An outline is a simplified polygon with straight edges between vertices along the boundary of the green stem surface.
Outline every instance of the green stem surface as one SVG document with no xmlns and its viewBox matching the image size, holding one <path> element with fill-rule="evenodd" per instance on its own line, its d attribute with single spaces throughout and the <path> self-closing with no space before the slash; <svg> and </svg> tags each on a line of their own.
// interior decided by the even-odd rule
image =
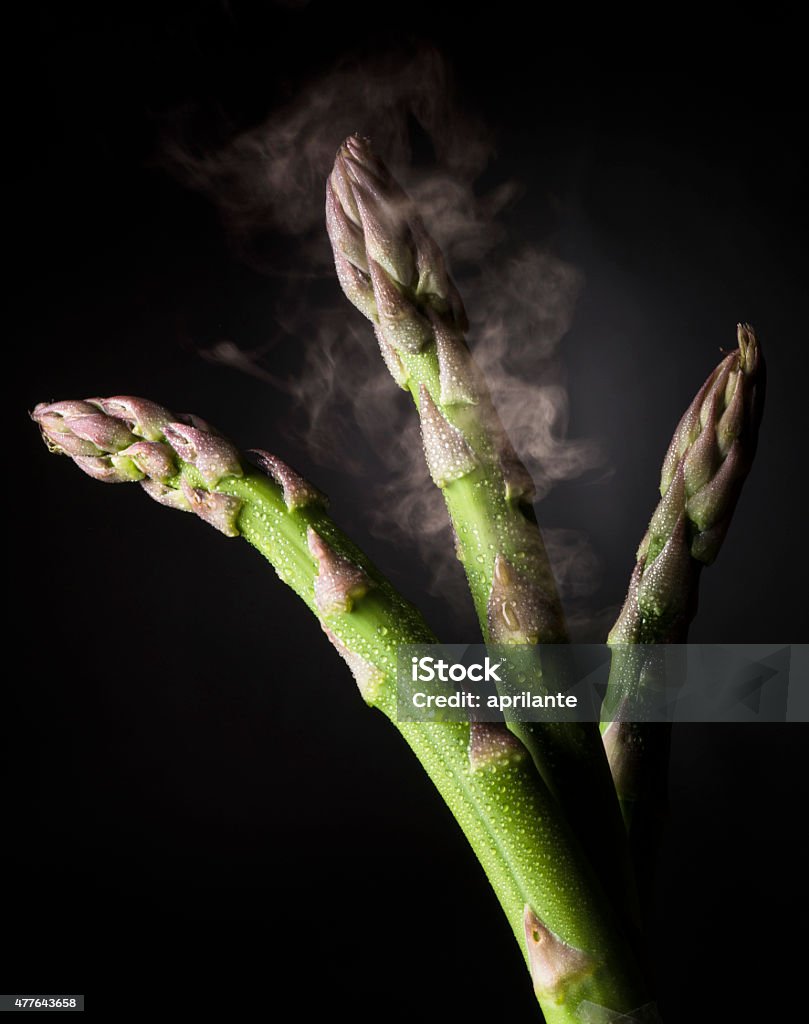
<svg viewBox="0 0 809 1024">
<path fill-rule="evenodd" d="M 579 1010 L 584 1000 L 622 1013 L 644 1003 L 644 985 L 619 921 L 593 875 L 559 805 L 535 769 L 528 752 L 501 725 L 397 722 L 397 656 L 401 645 L 435 642 L 419 611 L 401 597 L 327 515 L 324 497 L 270 452 L 254 453 L 268 476 L 249 467 L 234 447 L 199 419 L 175 420 L 164 407 L 125 395 L 112 398 L 40 404 L 32 414 L 51 450 L 69 455 L 81 470 L 105 482 L 139 481 L 149 497 L 168 507 L 191 512 L 229 537 L 242 536 L 265 556 L 282 580 L 304 600 L 351 669 L 366 703 L 380 710 L 399 728 L 463 829 L 490 880 L 529 965 L 538 1000 L 550 1024 L 570 1024 L 582 1018 Z"/>
<path fill-rule="evenodd" d="M 546 596 L 560 631 L 526 639 L 522 642 L 559 642 L 567 639 L 556 589 L 539 528 L 531 506 L 509 495 L 497 451 L 500 423 L 484 383 L 478 380 L 478 403 L 471 405 L 442 403 L 438 360 L 434 345 L 416 354 L 398 353 L 408 376 L 408 389 L 418 407 L 423 386 L 448 422 L 460 430 L 479 463 L 475 469 L 441 488 L 457 540 L 457 555 L 464 568 L 485 641 L 494 643 L 488 605 L 495 582 L 495 557 L 501 554 Z M 609 898 L 633 926 L 637 924 L 637 895 L 613 782 L 597 726 L 590 723 L 554 723 L 522 721 L 510 712 L 506 723 L 529 752 L 547 788 L 557 800 L 594 871 Z M 549 690 L 558 689 L 559 680 L 549 679 Z"/>
<path fill-rule="evenodd" d="M 272 563 L 279 575 L 320 618 L 312 587 L 317 565 L 307 547 L 307 527 L 313 527 L 339 555 L 352 559 L 375 583 L 350 612 L 331 615 L 325 623 L 343 643 L 380 672 L 380 681 L 366 701 L 384 713 L 398 729 L 420 761 L 463 830 L 489 878 L 527 961 L 524 909 L 530 907 L 549 930 L 574 949 L 585 951 L 593 960 L 585 975 L 564 982 L 563 991 L 538 996 L 548 1024 L 570 1024 L 579 1020 L 575 1008 L 584 1000 L 626 1012 L 645 1000 L 641 978 L 615 915 L 611 912 L 556 803 L 526 755 L 520 751 L 473 769 L 469 756 L 470 726 L 464 723 L 417 723 L 397 721 L 396 670 L 398 645 L 436 641 L 417 610 L 404 601 L 318 505 L 288 511 L 278 486 L 258 473 L 221 480 L 215 489 L 243 501 L 237 524 L 242 535 Z M 202 483 L 193 469 L 185 466 L 194 487 Z"/>
</svg>

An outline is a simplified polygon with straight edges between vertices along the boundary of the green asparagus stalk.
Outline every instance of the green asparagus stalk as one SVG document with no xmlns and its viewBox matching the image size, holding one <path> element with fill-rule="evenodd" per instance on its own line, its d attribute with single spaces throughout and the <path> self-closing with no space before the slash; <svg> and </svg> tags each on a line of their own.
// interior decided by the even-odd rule
<svg viewBox="0 0 809 1024">
<path fill-rule="evenodd" d="M 433 480 L 443 493 L 455 532 L 457 555 L 463 564 L 484 633 L 497 643 L 557 642 L 567 637 L 556 587 L 532 509 L 533 483 L 505 434 L 484 381 L 471 358 L 464 336 L 468 325 L 463 303 L 445 268 L 443 258 L 411 202 L 365 140 L 352 136 L 342 145 L 327 184 L 326 219 L 338 276 L 346 296 L 373 324 L 382 355 L 397 385 L 410 392 L 419 410 L 426 459 Z"/>
<path fill-rule="evenodd" d="M 339 281 L 348 299 L 373 323 L 381 354 L 397 385 L 410 392 L 419 412 L 425 456 L 433 481 L 443 492 L 454 534 L 456 554 L 464 567 L 485 640 L 497 644 L 558 643 L 567 639 L 561 604 L 532 505 L 534 485 L 506 435 L 485 382 L 468 349 L 465 337 L 468 324 L 461 297 L 446 271 L 443 258 L 413 204 L 365 140 L 352 135 L 339 150 L 326 189 L 326 220 Z M 512 717 L 507 724 L 528 749 L 545 782 L 565 808 L 573 828 L 607 888 L 623 903 L 630 883 L 619 812 L 597 727 L 588 725 L 522 722 Z"/>
<path fill-rule="evenodd" d="M 139 481 L 150 497 L 169 507 L 192 512 L 229 537 L 241 535 L 270 561 L 280 578 L 304 600 L 354 674 L 363 699 L 392 720 L 413 750 L 461 826 L 493 885 L 529 966 L 536 993 L 548 1024 L 571 1024 L 582 1019 L 578 1008 L 592 1002 L 616 1014 L 644 1003 L 644 985 L 618 925 L 563 818 L 520 743 L 502 726 L 458 723 L 409 723 L 397 721 L 396 682 L 397 649 L 400 644 L 434 642 L 434 637 L 416 609 L 402 598 L 328 516 L 323 496 L 273 454 L 255 451 L 256 469 L 230 443 L 197 418 L 178 419 L 162 407 L 141 399 L 117 397 L 37 405 L 33 414 L 51 451 L 67 454 L 85 473 L 105 482 Z"/>
<path fill-rule="evenodd" d="M 637 650 L 634 645 L 684 643 L 697 607 L 698 582 L 702 568 L 716 559 L 755 454 L 764 398 L 765 366 L 753 327 L 740 324 L 737 328 L 738 347 L 718 363 L 678 424 L 664 460 L 660 485 L 661 498 L 640 545 L 626 600 L 607 641 L 613 648 L 610 679 L 602 713 L 603 738 L 626 823 L 631 825 L 638 802 L 652 802 L 650 788 L 659 785 L 667 761 L 668 726 L 622 720 L 623 709 L 656 680 L 658 670 L 653 653 Z"/>
</svg>

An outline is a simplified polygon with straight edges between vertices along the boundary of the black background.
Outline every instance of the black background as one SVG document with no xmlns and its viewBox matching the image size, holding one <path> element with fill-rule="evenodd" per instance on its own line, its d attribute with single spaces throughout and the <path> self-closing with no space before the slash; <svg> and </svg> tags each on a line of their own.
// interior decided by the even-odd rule
<svg viewBox="0 0 809 1024">
<path fill-rule="evenodd" d="M 211 203 L 179 185 L 154 161 L 165 113 L 190 108 L 203 146 L 223 122 L 249 128 L 339 60 L 429 42 L 451 63 L 461 101 L 496 130 L 499 172 L 528 184 L 510 228 L 530 239 L 549 229 L 587 280 L 565 348 L 574 433 L 603 437 L 614 474 L 560 488 L 539 511 L 544 523 L 587 529 L 604 563 L 600 600 L 618 605 L 653 498 L 659 463 L 676 419 L 742 318 L 757 325 L 769 363 L 768 402 L 759 455 L 718 566 L 705 574 L 693 639 L 708 642 L 805 642 L 805 333 L 802 317 L 806 275 L 801 110 L 788 24 L 766 37 L 742 24 L 720 43 L 636 26 L 644 45 L 576 45 L 572 27 L 542 20 L 541 31 L 501 5 L 484 15 L 317 4 L 117 6 L 105 18 L 47 7 L 15 39 L 25 57 L 15 107 L 23 115 L 14 153 L 25 179 L 6 199 L 23 229 L 9 254 L 19 266 L 20 327 L 7 339 L 6 358 L 22 372 L 8 403 L 15 454 L 5 493 L 14 566 L 7 639 L 11 700 L 3 849 L 4 991 L 86 992 L 91 1007 L 142 1004 L 162 984 L 186 1008 L 216 1005 L 238 1020 L 247 1007 L 288 995 L 302 1020 L 350 1007 L 354 1019 L 461 1019 L 483 1011 L 536 1020 L 530 984 L 505 922 L 463 838 L 393 728 L 365 707 L 314 621 L 249 549 L 145 501 L 134 489 L 100 487 L 45 451 L 25 413 L 39 400 L 116 393 L 143 394 L 212 419 L 241 443 L 272 446 L 329 491 L 335 516 L 414 599 L 427 576 L 422 564 L 369 531 L 354 481 L 316 463 L 284 433 L 289 400 L 255 380 L 200 360 L 187 338 L 257 337 L 274 311 L 273 282 L 237 260 Z M 671 820 L 660 863 L 654 948 L 665 1020 L 778 1019 L 791 1006 L 790 965 L 803 940 L 795 909 L 804 861 L 796 826 L 806 813 L 805 728 L 710 726 L 676 731 L 670 782 Z M 281 346 L 273 372 L 295 373 L 300 353 Z M 433 595 L 422 603 L 439 632 L 446 613 Z"/>
</svg>

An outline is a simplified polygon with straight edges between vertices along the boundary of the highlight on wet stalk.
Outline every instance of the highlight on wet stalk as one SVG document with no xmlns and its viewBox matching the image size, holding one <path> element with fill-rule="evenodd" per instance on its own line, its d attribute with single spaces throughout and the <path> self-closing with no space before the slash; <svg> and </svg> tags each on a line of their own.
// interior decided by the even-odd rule
<svg viewBox="0 0 809 1024">
<path fill-rule="evenodd" d="M 600 736 L 596 723 L 399 721 L 395 677 L 400 646 L 438 642 L 420 614 L 331 520 L 325 496 L 277 457 L 258 448 L 244 454 L 202 419 L 176 416 L 152 401 L 124 396 L 42 403 L 31 413 L 51 451 L 69 456 L 82 471 L 102 482 L 138 482 L 149 497 L 170 508 L 193 513 L 228 538 L 244 537 L 272 565 L 280 579 L 305 602 L 354 676 L 363 701 L 385 714 L 405 738 L 463 830 L 499 899 L 526 962 L 541 1011 L 548 1024 L 659 1020 L 642 960 L 636 889 L 625 826 L 643 809 L 642 795 L 660 786 L 666 759 L 651 756 L 654 746 L 665 747 L 666 726 L 638 725 L 621 719 L 625 698 L 654 686 L 654 670 L 641 645 L 683 642 L 695 610 L 698 573 L 718 552 L 753 457 L 763 398 L 763 362 L 754 331 L 740 326 L 737 348 L 718 365 L 682 419 L 664 461 L 660 502 L 641 545 L 624 607 L 610 636 L 613 662 Z M 543 678 L 557 682 L 553 647 L 568 640 L 561 602 L 534 510 L 532 479 L 513 449 L 467 343 L 465 306 L 414 204 L 365 140 L 353 135 L 341 146 L 326 186 L 326 222 L 340 284 L 346 296 L 372 324 L 379 351 L 396 384 L 412 395 L 430 476 L 442 493 L 485 643 L 539 646 Z"/>
</svg>

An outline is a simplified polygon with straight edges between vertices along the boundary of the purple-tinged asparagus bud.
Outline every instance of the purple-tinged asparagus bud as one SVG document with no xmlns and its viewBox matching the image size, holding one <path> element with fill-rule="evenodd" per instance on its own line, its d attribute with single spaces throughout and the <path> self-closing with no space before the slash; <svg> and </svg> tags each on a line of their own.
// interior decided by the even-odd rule
<svg viewBox="0 0 809 1024">
<path fill-rule="evenodd" d="M 439 369 L 440 397 L 442 404 L 477 404 L 479 396 L 479 389 L 475 371 L 466 343 L 461 333 L 457 329 L 445 327 L 438 318 L 434 318 L 433 323 L 437 357 Z"/>
<path fill-rule="evenodd" d="M 80 437 L 71 429 L 70 421 L 98 413 L 95 407 L 86 402 L 78 401 L 64 401 L 53 403 L 39 403 L 31 413 L 31 417 L 40 427 L 44 441 L 51 451 L 72 456 L 100 456 L 104 454 L 104 450 L 90 440 Z"/>
<path fill-rule="evenodd" d="M 207 485 L 213 489 L 223 477 L 243 475 L 238 454 L 231 444 L 214 432 L 205 422 L 194 417 L 186 417 L 190 423 L 181 422 L 163 407 L 149 401 L 128 396 L 119 396 L 112 398 L 97 398 L 84 402 L 69 401 L 38 405 L 31 415 L 42 430 L 46 441 L 53 450 L 68 453 L 82 471 L 100 481 L 113 483 L 139 481 L 148 495 L 162 505 L 193 512 L 227 536 L 238 536 L 238 516 L 243 503 L 233 496 L 191 486 L 183 476 L 178 487 L 166 486 L 184 470 L 176 461 L 175 456 L 196 468 Z"/>
<path fill-rule="evenodd" d="M 338 151 L 326 190 L 326 222 L 341 286 L 349 300 L 379 328 L 389 346 L 407 353 L 418 353 L 432 336 L 431 318 L 437 317 L 447 326 L 464 332 L 468 324 L 460 297 L 447 274 L 439 248 L 427 232 L 411 201 L 381 161 L 374 156 L 367 141 L 351 136 Z"/>
<path fill-rule="evenodd" d="M 740 369 L 748 376 L 753 374 L 759 369 L 762 360 L 760 347 L 757 342 L 755 332 L 751 325 L 739 323 L 737 327 L 737 339 L 740 355 Z"/>
<path fill-rule="evenodd" d="M 379 327 L 375 327 L 375 333 L 383 360 L 386 366 L 397 385 L 404 390 L 408 390 L 408 386 L 409 375 L 398 354 L 393 347 L 386 339 Z"/>
<path fill-rule="evenodd" d="M 361 149 L 351 145 L 344 145 L 339 152 L 339 171 L 345 178 L 352 191 L 358 224 L 362 224 L 362 212 L 360 203 L 383 199 L 389 191 L 391 184 L 386 169 L 382 169 L 378 163 L 371 167 L 367 162 L 367 158 L 370 154 L 370 148 L 365 140 L 361 140 Z"/>
<path fill-rule="evenodd" d="M 345 140 L 342 151 L 359 165 L 363 166 L 371 174 L 382 181 L 390 176 L 389 172 L 380 158 L 376 156 L 371 146 L 369 139 L 354 133 Z M 396 182 L 391 179 L 391 186 L 403 194 Z"/>
<path fill-rule="evenodd" d="M 333 187 L 332 182 L 328 180 L 326 190 L 326 218 L 327 230 L 337 252 L 353 267 L 368 273 L 368 259 L 362 230 L 359 224 L 349 218 Z"/>
<path fill-rule="evenodd" d="M 355 172 L 366 176 L 367 180 L 366 185 L 373 194 L 382 187 L 388 189 L 394 197 L 402 197 L 404 193 L 392 177 L 382 160 L 374 153 L 369 139 L 354 133 L 346 138 L 341 148 L 340 153 L 346 162 L 349 173 Z"/>
<path fill-rule="evenodd" d="M 503 725 L 498 723 L 471 722 L 468 751 L 470 766 L 473 771 L 498 767 L 523 760 L 528 753 L 520 740 Z"/>
<path fill-rule="evenodd" d="M 416 251 L 416 263 L 417 279 L 416 292 L 440 313 L 450 312 L 453 320 L 462 332 L 468 329 L 465 312 L 458 292 L 447 273 L 442 253 L 437 244 L 427 232 L 420 217 L 414 216 L 410 225 Z"/>
<path fill-rule="evenodd" d="M 79 456 L 86 457 L 100 457 L 106 453 L 90 441 L 82 439 L 68 431 L 58 432 L 42 428 L 43 439 L 51 452 L 59 454 L 64 454 L 74 458 Z"/>
<path fill-rule="evenodd" d="M 678 425 L 666 455 L 661 476 L 661 493 L 665 493 L 678 464 L 707 427 L 710 441 L 716 438 L 720 454 L 724 457 L 733 441 L 741 435 L 752 454 L 755 450 L 764 392 L 764 366 L 760 348 L 754 330 L 748 325 L 738 324 L 737 329 L 738 348 L 727 355 L 712 373 L 699 391 Z M 698 461 L 692 456 L 692 464 Z"/>
<path fill-rule="evenodd" d="M 461 432 L 446 419 L 434 403 L 426 387 L 421 383 L 419 393 L 419 410 L 422 437 L 426 460 L 433 481 L 441 488 L 473 471 L 478 465 L 478 460 Z"/>
<path fill-rule="evenodd" d="M 182 413 L 173 418 L 181 424 L 192 427 L 201 432 L 212 435 L 218 438 L 222 438 L 225 436 L 208 421 L 193 413 Z"/>
<path fill-rule="evenodd" d="M 371 192 L 372 180 L 354 161 L 348 161 L 349 171 L 353 181 L 355 198 L 360 217 L 363 238 L 369 266 L 375 262 L 386 276 L 408 289 L 415 284 L 415 264 L 409 228 L 402 215 L 401 203 L 397 204 L 380 192 L 378 200 Z"/>
<path fill-rule="evenodd" d="M 137 440 L 125 425 L 119 421 L 101 413 L 97 412 L 93 415 L 69 416 L 65 418 L 64 423 L 73 435 L 93 444 L 102 451 L 109 453 L 115 453 L 120 452 Z"/>
<path fill-rule="evenodd" d="M 376 301 L 370 276 L 367 272 L 355 266 L 339 251 L 335 249 L 335 265 L 339 282 L 346 296 L 353 305 L 371 321 L 377 320 Z"/>
<path fill-rule="evenodd" d="M 661 475 L 660 493 L 665 492 L 683 456 L 689 447 L 698 436 L 701 429 L 700 415 L 703 402 L 718 374 L 730 356 L 714 370 L 698 392 L 693 401 L 682 417 L 675 431 L 664 459 Z"/>
<path fill-rule="evenodd" d="M 90 400 L 93 406 L 108 415 L 129 424 L 132 431 L 140 437 L 150 441 L 160 441 L 163 437 L 163 428 L 175 418 L 170 412 L 163 407 L 148 400 L 130 396 L 114 396 L 109 398 L 95 398 Z"/>
<path fill-rule="evenodd" d="M 686 491 L 685 508 L 688 518 L 692 556 L 703 562 L 711 562 L 718 552 L 718 542 L 706 542 L 702 535 L 711 532 L 718 537 L 717 527 L 723 526 L 722 536 L 738 499 L 744 479 L 749 471 L 756 449 L 764 397 L 765 369 L 759 345 L 752 327 L 740 324 L 737 328 L 738 348 L 726 357 L 708 380 L 683 419 L 694 422 L 698 408 L 698 434 L 680 452 L 679 458 L 685 479 Z M 665 493 L 678 467 L 671 465 L 671 447 L 661 481 L 661 493 Z"/>
<path fill-rule="evenodd" d="M 52 403 L 38 403 L 30 416 L 46 434 L 54 435 L 71 432 L 65 422 L 66 417 L 74 417 L 94 414 L 98 410 L 88 402 L 80 401 L 63 401 Z"/>
<path fill-rule="evenodd" d="M 141 481 L 141 485 L 147 495 L 160 504 L 170 508 L 182 511 L 192 512 L 191 504 L 181 489 L 169 488 L 159 481 L 147 478 Z"/>
<path fill-rule="evenodd" d="M 722 414 L 717 425 L 717 439 L 721 457 L 725 458 L 733 444 L 742 432 L 744 426 L 745 410 L 745 389 L 743 383 L 744 377 L 737 371 L 731 375 L 732 391 L 728 397 L 725 410 Z"/>
<path fill-rule="evenodd" d="M 318 564 L 318 573 L 314 582 L 315 603 L 320 613 L 325 616 L 352 611 L 354 602 L 366 594 L 373 584 L 365 572 L 346 558 L 336 553 L 310 525 L 307 529 L 307 540 L 310 551 Z"/>
<path fill-rule="evenodd" d="M 566 943 L 543 923 L 530 906 L 525 906 L 524 924 L 530 971 L 536 994 L 540 1000 L 562 1001 L 564 991 L 569 985 L 593 972 L 597 965 L 591 955 Z"/>
<path fill-rule="evenodd" d="M 696 609 L 696 596 L 700 567 L 711 563 L 718 554 L 755 452 L 763 402 L 765 377 L 764 364 L 754 330 L 745 324 L 737 327 L 738 348 L 727 355 L 708 377 L 680 421 L 668 449 L 661 472 L 661 498 L 637 553 L 637 565 L 623 609 L 609 637 L 609 643 L 655 643 L 681 640 Z"/>
<path fill-rule="evenodd" d="M 240 532 L 237 525 L 238 517 L 242 504 L 241 500 L 232 496 L 193 487 L 183 478 L 181 484 L 182 491 L 192 511 L 207 523 L 228 537 L 234 537 L 239 536 Z"/>
<path fill-rule="evenodd" d="M 352 179 L 349 174 L 344 154 L 346 150 L 346 143 L 337 153 L 332 171 L 327 183 L 330 187 L 333 200 L 340 204 L 347 220 L 357 228 L 361 228 L 361 220 L 354 194 Z M 340 222 L 330 215 L 327 208 L 326 215 L 327 231 L 334 223 L 338 228 L 338 235 L 331 239 L 334 247 L 339 247 L 341 240 L 339 234 Z"/>
<path fill-rule="evenodd" d="M 228 442 L 221 437 L 179 422 L 171 422 L 164 427 L 164 434 L 167 441 L 182 460 L 195 466 L 207 484 L 215 487 L 221 479 L 227 476 L 242 476 L 243 474 L 237 450 Z"/>
<path fill-rule="evenodd" d="M 333 631 L 321 623 L 323 629 L 328 638 L 353 674 L 361 695 L 367 704 L 374 704 L 385 678 L 383 673 L 359 654 L 350 650 Z"/>
<path fill-rule="evenodd" d="M 529 504 L 533 502 L 536 496 L 536 490 L 534 482 L 526 468 L 520 460 L 510 443 L 504 436 L 499 456 L 499 460 L 506 487 L 506 499 Z"/>
<path fill-rule="evenodd" d="M 657 619 L 663 616 L 681 616 L 687 609 L 687 605 L 691 597 L 695 573 L 688 546 L 685 514 L 682 512 L 672 533 L 657 556 L 646 563 L 638 586 L 637 599 L 641 615 Z"/>
<path fill-rule="evenodd" d="M 430 339 L 432 332 L 429 322 L 423 317 L 397 284 L 374 259 L 369 258 L 370 279 L 373 287 L 379 327 L 390 344 L 395 348 L 413 354 L 420 352 L 426 342 Z"/>
<path fill-rule="evenodd" d="M 142 480 L 144 475 L 131 460 L 125 457 L 113 456 L 88 456 L 78 455 L 73 457 L 74 463 L 86 474 L 101 482 L 112 483 L 122 483 Z"/>
<path fill-rule="evenodd" d="M 492 585 L 489 596 L 487 612 L 489 635 L 494 643 L 531 645 L 538 643 L 540 635 L 547 643 L 560 635 L 561 627 L 558 608 L 545 597 L 539 586 L 524 579 L 503 554 L 498 553 L 495 558 Z"/>
<path fill-rule="evenodd" d="M 161 442 L 151 441 L 139 441 L 123 450 L 120 454 L 129 458 L 145 476 L 161 482 L 169 479 L 177 474 L 177 468 L 172 451 L 168 445 Z"/>
<path fill-rule="evenodd" d="M 691 496 L 703 487 L 714 475 L 720 458 L 719 447 L 715 430 L 710 428 L 705 424 L 694 441 L 687 449 L 679 464 L 684 478 L 686 495 Z M 713 392 L 709 399 L 710 420 L 711 426 L 716 418 L 717 392 Z"/>
<path fill-rule="evenodd" d="M 699 532 L 705 532 L 715 524 L 731 514 L 744 474 L 744 468 L 741 464 L 744 456 L 742 443 L 738 440 L 733 443 L 715 475 L 697 492 L 691 495 L 687 503 L 687 515 Z"/>
<path fill-rule="evenodd" d="M 416 292 L 419 299 L 450 323 L 464 335 L 469 329 L 469 321 L 459 292 L 446 270 L 443 254 L 435 241 L 428 233 L 420 217 L 415 215 L 411 220 L 410 227 L 416 250 L 416 268 L 418 277 Z"/>
<path fill-rule="evenodd" d="M 293 470 L 279 458 L 261 449 L 251 449 L 247 452 L 253 455 L 258 466 L 282 488 L 285 506 L 291 511 L 310 505 L 319 505 L 325 507 L 328 499 L 321 492 Z"/>
</svg>

